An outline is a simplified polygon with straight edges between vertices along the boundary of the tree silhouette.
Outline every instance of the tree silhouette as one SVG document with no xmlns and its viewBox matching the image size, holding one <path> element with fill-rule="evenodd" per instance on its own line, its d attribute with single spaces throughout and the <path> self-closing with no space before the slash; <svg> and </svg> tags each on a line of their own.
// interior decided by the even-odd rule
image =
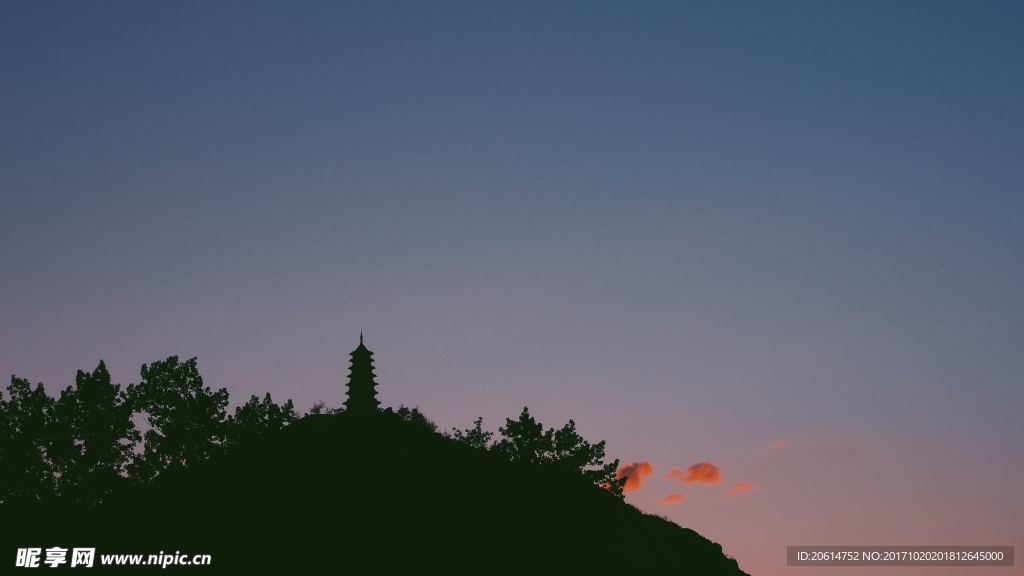
<svg viewBox="0 0 1024 576">
<path fill-rule="evenodd" d="M 436 432 L 437 425 L 423 414 L 417 407 L 411 408 L 401 404 L 395 412 L 400 419 L 426 429 L 432 432 Z"/>
<path fill-rule="evenodd" d="M 561 430 L 547 429 L 529 414 L 528 408 L 524 407 L 517 420 L 506 419 L 506 426 L 498 428 L 502 438 L 492 448 L 510 461 L 554 467 L 577 473 L 593 483 L 600 485 L 621 496 L 623 483 L 616 480 L 614 476 L 620 460 L 605 464 L 605 440 L 592 445 L 576 432 L 575 423 L 572 419 Z"/>
<path fill-rule="evenodd" d="M 197 369 L 197 361 L 194 357 L 181 363 L 176 355 L 164 360 L 141 366 L 141 382 L 128 386 L 128 396 L 134 408 L 146 415 L 146 420 L 151 428 L 145 432 L 143 453 L 137 456 L 129 468 L 130 475 L 139 482 L 148 482 L 164 471 L 207 459 L 222 449 L 226 428 L 226 406 L 228 402 L 228 392 L 222 388 L 216 391 L 204 386 L 202 378 Z"/>
<path fill-rule="evenodd" d="M 47 452 L 48 438 L 48 412 L 53 401 L 45 392 L 44 387 L 40 382 L 34 389 L 27 380 L 18 378 L 12 375 L 10 384 L 7 389 L 9 398 L 5 401 L 0 394 L 0 503 L 15 502 L 36 502 L 52 496 L 54 492 L 53 475 Z"/>
<path fill-rule="evenodd" d="M 307 412 L 306 415 L 311 415 L 329 414 L 335 411 L 327 406 L 325 401 L 319 400 L 313 404 Z"/>
<path fill-rule="evenodd" d="M 290 399 L 280 406 L 273 402 L 271 394 L 267 392 L 262 401 L 254 394 L 246 403 L 236 408 L 233 416 L 228 417 L 227 425 L 226 444 L 232 446 L 249 441 L 262 433 L 279 430 L 297 420 L 298 416 L 295 411 L 293 401 Z"/>
<path fill-rule="evenodd" d="M 291 400 L 276 405 L 269 393 L 262 398 L 254 395 L 227 417 L 228 391 L 205 386 L 194 357 L 183 362 L 175 355 L 141 367 L 139 382 L 124 389 L 113 383 L 103 360 L 92 372 L 77 371 L 75 384 L 63 390 L 56 401 L 47 396 L 41 383 L 34 388 L 26 381 L 12 376 L 7 399 L 0 397 L 0 503 L 41 501 L 55 494 L 79 503 L 97 504 L 127 478 L 144 485 L 166 471 L 209 459 L 227 447 L 242 444 L 264 433 L 279 430 L 299 420 Z M 499 441 L 493 443 L 494 433 L 482 429 L 482 418 L 475 419 L 473 427 L 441 435 L 479 450 L 492 451 L 508 461 L 561 469 L 621 495 L 624 479 L 615 479 L 618 460 L 605 464 L 605 442 L 590 443 L 580 436 L 572 419 L 559 430 L 544 427 L 524 407 L 517 420 L 507 419 Z M 407 423 L 431 435 L 438 434 L 436 425 L 417 408 L 400 407 L 372 413 Z M 141 437 L 132 420 L 135 412 L 143 414 L 149 427 L 143 436 L 142 454 L 133 454 Z M 329 409 L 318 401 L 308 414 L 349 412 Z"/>
<path fill-rule="evenodd" d="M 534 419 L 529 413 L 528 408 L 524 407 L 517 420 L 506 419 L 506 426 L 498 428 L 502 438 L 495 444 L 494 449 L 508 460 L 512 462 L 522 462 L 532 464 L 540 464 L 551 449 L 553 429 L 544 430 L 543 425 Z"/>
<path fill-rule="evenodd" d="M 124 480 L 124 473 L 132 455 L 133 447 L 141 438 L 132 421 L 133 408 L 119 384 L 113 384 L 105 364 L 102 360 L 92 373 L 79 370 L 76 375 L 75 384 L 62 391 L 59 398 L 51 405 L 49 454 L 56 477 L 57 489 L 61 496 L 87 504 L 95 504 Z"/>
<path fill-rule="evenodd" d="M 489 450 L 494 433 L 482 429 L 482 417 L 478 417 L 474 422 L 474 426 L 470 428 L 462 429 L 453 428 L 450 437 L 457 441 L 470 447 L 482 450 Z"/>
<path fill-rule="evenodd" d="M 604 485 L 617 494 L 621 494 L 621 488 L 622 484 L 614 482 L 616 471 L 619 465 L 618 458 L 608 463 L 604 464 L 606 443 L 604 440 L 592 444 L 581 437 L 576 431 L 574 420 L 570 419 L 568 423 L 561 429 L 554 432 L 552 446 L 549 458 L 552 464 L 578 473 L 592 483 Z"/>
</svg>

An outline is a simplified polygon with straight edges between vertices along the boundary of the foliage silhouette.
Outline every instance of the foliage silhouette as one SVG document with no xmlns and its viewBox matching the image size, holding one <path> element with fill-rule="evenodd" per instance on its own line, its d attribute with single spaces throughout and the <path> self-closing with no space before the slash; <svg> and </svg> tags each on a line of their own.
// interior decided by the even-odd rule
<svg viewBox="0 0 1024 576">
<path fill-rule="evenodd" d="M 452 428 L 451 432 L 449 436 L 456 441 L 475 449 L 482 450 L 489 450 L 494 433 L 482 429 L 483 417 L 478 417 L 474 422 L 474 427 L 463 429 Z"/>
<path fill-rule="evenodd" d="M 129 470 L 130 476 L 139 482 L 146 483 L 167 470 L 186 466 L 205 460 L 218 452 L 223 444 L 227 427 L 225 410 L 229 396 L 225 388 L 214 391 L 204 385 L 198 370 L 196 357 L 181 363 L 176 355 L 165 360 L 142 366 L 140 383 L 128 386 L 128 396 L 133 406 L 145 415 L 150 428 L 144 435 L 143 453 L 132 462 Z"/>
<path fill-rule="evenodd" d="M 271 394 L 267 393 L 261 401 L 255 394 L 244 404 L 236 408 L 234 414 L 228 417 L 227 426 L 226 445 L 232 446 L 249 441 L 264 433 L 279 430 L 292 423 L 298 419 L 292 400 L 288 400 L 280 406 L 273 402 Z"/>
<path fill-rule="evenodd" d="M 613 479 L 619 460 L 605 464 L 605 442 L 590 443 L 580 436 L 572 419 L 560 429 L 546 428 L 524 408 L 517 419 L 507 419 L 497 442 L 478 417 L 471 428 L 444 434 L 417 408 L 371 409 L 342 412 L 315 405 L 304 419 L 298 419 L 291 399 L 278 406 L 269 394 L 252 397 L 227 416 L 228 391 L 205 386 L 194 357 L 183 362 L 175 356 L 141 367 L 139 383 L 120 389 L 101 361 L 93 372 L 78 371 L 74 384 L 52 400 L 40 385 L 13 377 L 6 398 L 0 397 L 0 515 L 20 532 L 19 542 L 45 540 L 58 543 L 89 533 L 90 543 L 107 552 L 147 552 L 155 542 L 173 542 L 175 548 L 211 554 L 230 571 L 318 572 L 366 566 L 375 571 L 538 571 L 606 572 L 644 568 L 713 575 L 742 576 L 735 561 L 724 556 L 720 546 L 687 529 L 639 511 L 621 501 L 623 479 Z M 133 412 L 144 414 L 148 425 L 140 454 L 132 451 L 140 436 L 133 423 Z M 142 514 L 145 529 L 124 529 Z M 340 549 L 345 559 L 319 552 Z M 14 539 L 0 553 L 13 553 Z"/>
<path fill-rule="evenodd" d="M 93 372 L 77 371 L 75 386 L 66 388 L 52 405 L 48 426 L 50 430 L 48 452 L 55 476 L 58 493 L 73 501 L 89 504 L 95 504 L 126 480 L 124 476 L 135 445 L 141 438 L 132 420 L 133 408 L 119 384 L 113 384 L 105 364 L 102 360 Z"/>
<path fill-rule="evenodd" d="M 46 393 L 42 383 L 33 388 L 28 381 L 12 375 L 6 401 L 0 395 L 0 503 L 15 502 L 37 502 L 51 497 L 54 492 L 53 475 L 47 452 L 50 431 L 47 425 L 47 414 L 53 401 Z"/>
<path fill-rule="evenodd" d="M 546 429 L 530 415 L 525 406 L 517 420 L 506 419 L 506 425 L 498 429 L 502 437 L 493 447 L 494 451 L 511 461 L 557 468 L 574 472 L 591 482 L 605 487 L 611 492 L 621 496 L 623 483 L 616 481 L 615 474 L 619 464 L 618 459 L 605 464 L 605 440 L 592 444 L 581 437 L 576 431 L 575 422 L 571 420 L 559 430 L 552 428 Z"/>
<path fill-rule="evenodd" d="M 496 452 L 472 448 L 385 410 L 371 417 L 350 414 L 312 415 L 185 468 L 169 469 L 147 486 L 130 486 L 115 493 L 87 515 L 75 515 L 63 508 L 53 507 L 14 512 L 8 517 L 20 527 L 19 540 L 70 541 L 88 530 L 90 545 L 109 552 L 142 552 L 171 542 L 176 549 L 212 554 L 215 573 L 322 573 L 348 570 L 361 573 L 434 573 L 528 572 L 609 573 L 625 570 L 653 570 L 686 574 L 742 576 L 735 561 L 723 555 L 721 547 L 690 530 L 641 512 L 575 473 L 549 466 L 509 461 Z M 142 516 L 145 529 L 124 529 Z M 0 554 L 13 554 L 13 542 L 0 545 Z"/>
<path fill-rule="evenodd" d="M 204 387 L 194 358 L 182 363 L 174 356 L 141 368 L 142 382 L 124 389 L 113 383 L 102 359 L 92 372 L 77 371 L 74 386 L 66 387 L 55 400 L 46 394 L 43 384 L 33 387 L 25 380 L 12 376 L 6 397 L 0 393 L 0 503 L 25 503 L 59 497 L 66 503 L 94 505 L 129 479 L 143 485 L 167 469 L 204 460 L 228 446 L 247 441 L 263 433 L 278 430 L 298 419 L 291 399 L 278 406 L 268 393 L 262 400 L 253 396 L 226 418 L 227 390 Z M 146 431 L 142 454 L 134 455 L 134 450 L 142 438 L 132 418 L 137 411 L 145 414 L 151 429 Z"/>
<path fill-rule="evenodd" d="M 324 401 L 316 401 L 310 408 L 305 415 L 314 415 L 327 414 L 334 413 L 334 410 L 328 407 Z"/>
<path fill-rule="evenodd" d="M 399 419 L 433 432 L 437 431 L 437 425 L 426 417 L 417 407 L 413 408 L 407 407 L 401 404 L 395 413 Z M 387 411 L 391 411 L 390 407 Z"/>
</svg>

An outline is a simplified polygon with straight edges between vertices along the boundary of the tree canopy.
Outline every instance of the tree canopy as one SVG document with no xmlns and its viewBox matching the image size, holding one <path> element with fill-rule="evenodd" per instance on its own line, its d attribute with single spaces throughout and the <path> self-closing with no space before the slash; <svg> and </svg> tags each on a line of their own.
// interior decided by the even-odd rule
<svg viewBox="0 0 1024 576">
<path fill-rule="evenodd" d="M 149 428 L 143 436 L 143 453 L 132 462 L 131 471 L 136 479 L 143 482 L 148 481 L 165 471 L 207 459 L 219 451 L 225 439 L 227 428 L 226 411 L 229 395 L 226 389 L 213 390 L 205 385 L 198 371 L 196 357 L 181 363 L 176 355 L 165 360 L 142 366 L 140 371 L 141 381 L 128 387 L 128 395 L 134 407 L 145 415 Z"/>
<path fill-rule="evenodd" d="M 77 371 L 74 387 L 65 388 L 53 404 L 49 423 L 50 433 L 49 455 L 57 481 L 57 492 L 76 501 L 92 504 L 96 503 L 123 481 L 134 447 L 141 437 L 132 420 L 133 408 L 121 386 L 112 382 L 106 364 L 102 360 L 93 372 Z"/>
<path fill-rule="evenodd" d="M 261 401 L 255 394 L 244 404 L 237 407 L 233 415 L 228 417 L 226 440 L 227 445 L 232 446 L 247 442 L 263 433 L 279 430 L 292 423 L 298 419 L 292 400 L 288 400 L 281 406 L 273 402 L 271 394 L 267 393 Z"/>
<path fill-rule="evenodd" d="M 139 382 L 124 387 L 114 382 L 102 359 L 92 372 L 78 371 L 73 385 L 63 389 L 55 399 L 46 394 L 43 384 L 32 385 L 26 380 L 12 376 L 6 395 L 0 394 L 0 504 L 37 502 L 54 497 L 89 505 L 98 504 L 121 484 L 129 481 L 145 485 L 167 471 L 187 467 L 266 434 L 283 429 L 299 419 L 291 399 L 277 405 L 269 392 L 262 397 L 254 395 L 228 415 L 229 392 L 224 388 L 213 389 L 205 384 L 194 357 L 183 361 L 176 355 L 141 366 Z M 472 427 L 441 434 L 477 450 L 489 451 L 507 461 L 563 469 L 622 496 L 622 481 L 614 478 L 619 460 L 605 463 L 605 442 L 590 443 L 580 436 L 572 419 L 560 429 L 546 428 L 524 408 L 517 419 L 507 419 L 495 442 L 495 433 L 482 429 L 483 418 L 476 418 Z M 418 409 L 401 405 L 397 410 L 388 408 L 382 412 L 430 433 L 437 433 L 437 426 Z M 328 409 L 321 401 L 307 414 L 339 414 L 344 410 Z M 135 426 L 140 417 L 147 425 L 143 434 Z"/>
<path fill-rule="evenodd" d="M 600 485 L 617 495 L 622 496 L 623 481 L 614 477 L 619 464 L 618 459 L 605 463 L 605 441 L 590 443 L 577 433 L 575 421 L 570 419 L 561 429 L 546 428 L 531 415 L 525 406 L 517 419 L 506 419 L 506 425 L 498 429 L 501 437 L 490 449 L 510 461 L 557 468 L 578 474 L 590 482 Z M 454 432 L 455 439 L 471 446 L 486 448 L 492 434 L 481 429 L 482 419 L 478 418 L 473 428 Z"/>
<path fill-rule="evenodd" d="M 471 428 L 462 429 L 452 428 L 450 437 L 457 441 L 470 447 L 482 450 L 489 450 L 494 433 L 482 429 L 483 417 L 478 417 Z"/>
<path fill-rule="evenodd" d="M 44 386 L 40 383 L 34 387 L 26 380 L 12 376 L 7 391 L 7 400 L 0 396 L 0 502 L 33 502 L 45 499 L 54 493 L 54 480 L 48 458 L 48 417 L 53 401 L 45 392 Z"/>
</svg>

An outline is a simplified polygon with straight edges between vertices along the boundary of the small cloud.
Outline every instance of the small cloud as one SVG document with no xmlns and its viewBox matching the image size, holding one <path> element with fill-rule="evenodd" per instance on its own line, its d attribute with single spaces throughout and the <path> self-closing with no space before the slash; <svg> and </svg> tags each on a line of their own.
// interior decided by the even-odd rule
<svg viewBox="0 0 1024 576">
<path fill-rule="evenodd" d="M 775 440 L 769 447 L 770 450 L 780 450 L 786 448 L 787 444 L 784 440 Z"/>
<path fill-rule="evenodd" d="M 732 497 L 739 496 L 752 491 L 756 490 L 756 486 L 749 482 L 739 481 L 728 491 L 727 496 Z"/>
<path fill-rule="evenodd" d="M 626 478 L 626 482 L 623 487 L 623 491 L 634 491 L 639 488 L 644 478 L 653 472 L 653 468 L 649 461 L 641 461 L 621 467 L 616 471 L 616 479 Z"/>
<path fill-rule="evenodd" d="M 719 468 L 710 462 L 703 461 L 689 467 L 685 471 L 678 468 L 672 468 L 665 477 L 681 480 L 684 484 L 699 483 L 717 483 L 721 482 L 721 474 Z"/>
<path fill-rule="evenodd" d="M 668 505 L 677 504 L 682 502 L 686 499 L 687 495 L 683 493 L 670 493 L 660 500 L 658 504 L 664 505 Z"/>
</svg>

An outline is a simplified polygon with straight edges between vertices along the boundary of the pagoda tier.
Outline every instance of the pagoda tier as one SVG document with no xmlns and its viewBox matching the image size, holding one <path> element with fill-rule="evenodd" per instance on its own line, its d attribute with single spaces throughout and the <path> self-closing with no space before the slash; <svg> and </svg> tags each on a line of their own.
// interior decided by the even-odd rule
<svg viewBox="0 0 1024 576">
<path fill-rule="evenodd" d="M 349 378 L 347 385 L 347 399 L 344 404 L 346 408 L 346 412 L 352 414 L 364 414 L 377 412 L 380 403 L 377 399 L 376 384 L 373 362 L 373 352 L 365 347 L 361 333 L 358 347 L 351 354 Z"/>
</svg>

